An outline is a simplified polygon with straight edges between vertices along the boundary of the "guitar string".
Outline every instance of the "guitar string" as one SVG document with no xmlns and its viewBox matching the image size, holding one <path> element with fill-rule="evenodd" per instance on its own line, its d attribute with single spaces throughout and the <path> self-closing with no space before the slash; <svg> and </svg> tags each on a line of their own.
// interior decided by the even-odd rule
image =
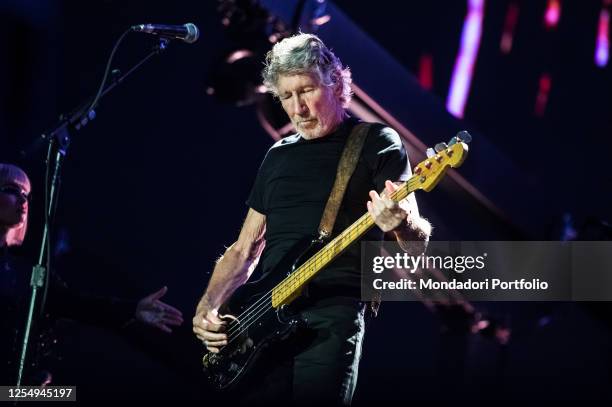
<svg viewBox="0 0 612 407">
<path fill-rule="evenodd" d="M 364 219 L 358 219 L 353 225 L 339 235 L 335 240 L 340 237 L 344 235 L 356 226 L 356 223 Z M 244 314 L 250 312 L 251 308 L 257 305 L 257 302 L 250 306 L 250 307 L 237 317 L 239 319 L 243 318 Z M 416 176 L 414 176 L 405 183 L 410 187 L 413 186 L 409 184 L 416 182 Z M 403 187 L 394 192 L 390 197 L 395 200 L 397 194 L 398 196 L 401 191 L 400 191 Z M 290 279 L 296 273 L 294 273 L 286 279 L 282 281 L 279 285 L 285 283 L 287 279 Z M 310 260 L 311 260 L 317 255 L 315 255 L 301 266 L 302 267 L 306 266 Z M 268 292 L 269 293 L 273 291 L 273 289 Z M 367 213 L 362 216 L 363 218 Z M 330 244 L 334 242 L 333 240 Z M 409 195 L 410 191 L 407 195 Z"/>
<path fill-rule="evenodd" d="M 271 298 L 269 294 L 265 297 L 266 301 L 256 311 L 251 313 L 250 318 L 246 323 L 238 325 L 238 334 L 231 337 L 228 341 L 228 345 L 240 337 L 240 335 L 251 327 L 255 323 L 264 315 L 269 311 L 274 309 L 271 305 Z M 313 262 L 315 266 L 322 259 L 319 259 Z M 232 335 L 236 333 L 237 332 L 233 332 Z"/>
<path fill-rule="evenodd" d="M 356 221 L 353 225 L 343 232 L 328 244 L 328 249 L 339 244 L 342 239 L 339 239 L 340 237 L 345 238 L 342 236 L 353 232 L 353 229 L 359 226 L 362 226 L 363 222 L 367 220 L 367 218 L 364 214 L 361 218 Z M 240 314 L 237 318 L 240 321 L 248 319 L 250 313 L 256 308 L 260 306 L 259 302 L 264 301 L 269 294 L 273 293 L 274 288 L 265 294 L 257 301 L 246 310 Z M 294 272 L 275 287 L 281 286 L 294 285 L 297 273 Z M 312 266 L 320 256 L 319 252 L 309 259 L 297 269 L 306 269 Z M 281 293 L 286 290 L 280 289 Z"/>
<path fill-rule="evenodd" d="M 258 320 L 269 311 L 274 310 L 270 303 L 271 298 L 270 293 L 273 291 L 270 291 L 257 301 L 262 302 L 255 311 L 250 311 L 244 323 L 237 322 L 237 329 L 234 329 L 233 332 L 228 332 L 229 338 L 227 345 L 223 346 L 221 350 L 234 341 L 239 338 L 241 334 L 247 330 Z M 368 225 L 366 229 L 359 229 L 372 219 L 365 214 L 362 217 L 330 243 L 325 251 L 328 252 L 332 251 L 331 249 L 337 250 L 339 245 L 345 237 L 355 234 L 358 236 L 368 230 L 373 224 Z M 317 267 L 317 263 L 322 263 L 326 261 L 323 255 L 317 254 L 304 264 Z M 398 191 L 390 196 L 394 200 L 401 191 Z M 297 282 L 293 281 L 290 285 L 294 285 L 299 281 L 299 277 Z M 332 258 L 339 254 L 340 250 L 336 255 L 331 254 Z M 234 335 L 238 329 L 238 335 Z M 331 255 L 325 255 L 326 258 Z M 346 249 L 348 245 L 343 250 Z"/>
<path fill-rule="evenodd" d="M 253 322 L 261 317 L 260 312 L 261 308 L 267 306 L 267 301 L 270 297 L 271 290 L 260 298 L 256 303 L 252 304 L 249 308 L 239 315 L 237 322 L 233 320 L 227 335 L 235 334 L 236 328 L 236 322 L 238 325 L 237 330 L 241 333 L 250 326 Z M 368 220 L 367 213 L 354 224 L 334 239 L 330 244 L 326 252 L 338 250 L 339 243 L 349 235 L 352 234 L 357 227 L 363 226 L 363 222 Z M 307 261 L 301 268 L 306 269 L 316 264 L 322 260 L 322 255 L 318 254 Z M 292 286 L 299 282 L 300 277 L 294 277 L 298 274 L 294 273 L 281 283 L 287 286 Z M 401 187 L 389 196 L 393 199 L 397 198 L 397 195 L 402 194 Z M 410 179 L 407 183 L 409 187 L 414 183 L 415 179 Z"/>
<path fill-rule="evenodd" d="M 238 335 L 228 340 L 228 345 L 235 339 L 237 338 L 268 311 L 274 309 L 271 305 L 271 291 L 268 291 L 258 302 L 264 301 L 255 310 L 250 312 L 242 322 L 239 321 L 228 330 L 228 337 L 234 335 L 238 330 Z M 353 225 L 356 227 L 347 228 L 347 235 L 355 234 L 358 235 L 364 232 L 363 230 L 356 230 L 357 226 L 361 226 L 369 220 L 365 215 Z M 303 265 L 309 264 L 305 269 L 315 267 L 319 264 L 317 263 L 322 263 L 327 260 L 320 255 L 316 255 Z M 341 241 L 336 242 L 330 242 L 330 248 L 333 246 L 337 246 Z M 294 281 L 289 285 L 295 285 L 296 281 Z"/>
<path fill-rule="evenodd" d="M 233 335 L 238 331 L 240 335 L 262 316 L 267 310 L 266 306 L 272 308 L 268 302 L 271 298 L 270 293 L 274 290 L 271 290 L 265 294 L 238 317 L 238 321 L 232 321 L 228 330 L 228 337 Z M 368 230 L 354 230 L 363 226 L 364 222 L 372 218 L 366 213 L 350 227 L 335 238 L 324 251 L 327 253 L 331 251 L 334 252 L 338 251 L 343 240 L 356 232 L 360 234 Z M 300 268 L 307 270 L 314 265 L 316 267 L 317 263 L 323 263 L 326 259 L 319 253 L 312 257 L 305 263 Z M 301 282 L 303 278 L 299 276 L 294 277 L 300 273 L 294 273 L 278 285 L 283 284 L 289 288 Z M 402 192 L 400 188 L 390 195 L 391 199 L 396 199 Z M 415 179 L 410 179 L 407 183 L 410 188 L 414 183 Z M 324 256 L 329 257 L 329 253 Z M 347 245 L 342 250 L 346 249 Z"/>
<path fill-rule="evenodd" d="M 239 336 L 269 310 L 275 309 L 271 305 L 272 296 L 270 295 L 271 290 L 259 299 L 260 304 L 255 310 L 251 310 L 247 316 L 241 321 L 231 321 L 234 322 L 228 331 L 228 337 L 234 335 L 238 330 L 238 335 L 228 341 L 228 345 L 234 339 Z M 309 263 L 305 269 L 315 267 L 320 263 L 322 263 L 327 260 L 321 256 L 313 256 L 314 260 L 306 263 Z M 289 285 L 295 285 L 299 280 L 297 281 L 292 281 Z M 367 218 L 358 223 L 362 226 L 362 225 Z M 355 234 L 356 231 L 350 234 Z M 341 242 L 336 242 L 336 245 Z"/>
<path fill-rule="evenodd" d="M 232 321 L 227 333 L 228 337 L 236 333 L 234 328 L 237 324 L 237 329 L 239 333 L 235 338 L 242 334 L 246 330 L 266 312 L 267 301 L 271 298 L 270 294 L 275 289 L 272 289 L 265 294 L 257 301 L 237 317 L 238 321 Z M 327 253 L 333 249 L 337 251 L 337 246 L 349 235 L 353 234 L 357 228 L 363 226 L 363 223 L 372 218 L 366 213 L 350 227 L 336 237 L 328 246 Z M 321 261 L 323 256 L 317 253 L 304 263 L 300 268 L 307 269 Z M 293 273 L 278 285 L 295 285 L 296 281 L 299 277 L 294 277 L 298 274 Z M 405 182 L 410 189 L 420 176 L 415 175 Z M 390 196 L 391 199 L 395 199 L 401 194 L 404 186 L 394 191 Z M 356 231 L 363 234 L 368 229 Z M 415 190 L 407 193 L 407 196 Z M 270 302 L 270 309 L 273 309 Z M 346 246 L 343 250 L 349 246 Z"/>
</svg>

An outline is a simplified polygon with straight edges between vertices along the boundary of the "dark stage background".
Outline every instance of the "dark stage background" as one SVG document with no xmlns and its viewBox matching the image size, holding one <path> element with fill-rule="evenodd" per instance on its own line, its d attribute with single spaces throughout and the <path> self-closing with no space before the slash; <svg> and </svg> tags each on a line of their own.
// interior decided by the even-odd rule
<svg viewBox="0 0 612 407">
<path fill-rule="evenodd" d="M 201 30 L 200 40 L 192 45 L 174 41 L 164 55 L 154 58 L 102 101 L 94 122 L 75 134 L 64 169 L 60 200 L 53 237 L 65 280 L 79 290 L 137 299 L 165 285 L 170 288 L 165 300 L 183 310 L 185 328 L 169 336 L 141 330 L 111 332 L 62 320 L 55 373 L 56 384 L 78 385 L 80 401 L 108 400 L 201 399 L 211 394 L 193 373 L 198 367 L 200 347 L 190 333 L 192 314 L 217 257 L 236 237 L 247 209 L 244 204 L 260 162 L 273 140 L 261 126 L 253 105 L 238 107 L 206 93 L 223 57 L 238 44 L 224 29 L 216 1 L 177 1 L 170 3 L 106 1 L 1 0 L 0 11 L 0 161 L 17 163 L 32 175 L 34 199 L 27 249 L 34 256 L 40 238 L 45 147 L 39 135 L 52 127 L 58 117 L 95 93 L 113 44 L 129 25 L 151 22 L 172 24 L 195 23 Z M 463 122 L 452 119 L 446 138 L 462 127 L 476 135 L 471 156 L 460 171 L 506 215 L 497 216 L 464 197 L 453 183 L 418 197 L 422 212 L 436 227 L 434 239 L 558 240 L 564 230 L 610 221 L 612 179 L 609 168 L 612 103 L 610 66 L 596 67 L 593 57 L 601 0 L 563 2 L 559 27 L 547 31 L 542 23 L 547 1 L 486 1 L 483 37 Z M 608 399 L 612 360 L 609 310 L 582 304 L 487 303 L 475 305 L 511 326 L 513 337 L 505 347 L 486 336 L 443 332 L 441 319 L 419 303 L 386 303 L 367 334 L 355 403 L 365 405 L 374 400 L 402 401 L 472 399 Z M 432 89 L 420 96 L 438 109 L 419 114 L 420 120 L 399 114 L 395 117 L 429 146 L 440 141 L 419 130 L 451 120 L 444 108 L 467 6 L 465 1 L 344 1 L 327 2 L 341 11 L 416 79 L 423 54 L 432 56 Z M 113 66 L 124 71 L 139 60 L 156 41 L 147 35 L 129 34 L 119 49 Z M 521 5 L 511 54 L 500 54 L 499 42 L 510 3 Z M 361 63 L 369 57 L 361 54 L 352 64 L 355 83 L 372 83 L 385 72 L 383 65 Z M 552 86 L 544 113 L 534 114 L 541 74 L 550 73 Z M 500 154 L 509 169 L 487 180 L 491 168 L 480 165 L 490 150 Z M 387 103 L 425 106 L 414 95 Z"/>
</svg>

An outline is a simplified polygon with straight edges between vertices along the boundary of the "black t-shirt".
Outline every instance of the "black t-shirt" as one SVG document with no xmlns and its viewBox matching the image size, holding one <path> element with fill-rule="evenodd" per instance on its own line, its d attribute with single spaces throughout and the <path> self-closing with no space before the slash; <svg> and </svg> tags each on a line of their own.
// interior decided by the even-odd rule
<svg viewBox="0 0 612 407">
<path fill-rule="evenodd" d="M 348 136 L 358 120 L 349 118 L 334 132 L 322 138 L 307 140 L 297 134 L 278 141 L 270 149 L 261 165 L 247 203 L 249 207 L 266 216 L 265 249 L 259 261 L 263 274 L 270 272 L 292 246 L 305 237 L 316 235 L 323 211 L 335 179 L 338 163 Z M 366 203 L 369 199 L 369 190 L 383 191 L 385 180 L 406 181 L 411 174 L 407 154 L 399 136 L 393 129 L 374 123 L 368 134 L 358 163 L 349 183 L 335 223 L 333 235 L 339 234 L 367 211 Z M 360 296 L 360 244 L 356 242 L 315 277 L 311 284 L 311 288 L 321 287 L 333 293 L 334 287 L 346 294 L 348 286 L 353 296 Z M 362 240 L 382 240 L 383 232 L 375 226 Z"/>
</svg>

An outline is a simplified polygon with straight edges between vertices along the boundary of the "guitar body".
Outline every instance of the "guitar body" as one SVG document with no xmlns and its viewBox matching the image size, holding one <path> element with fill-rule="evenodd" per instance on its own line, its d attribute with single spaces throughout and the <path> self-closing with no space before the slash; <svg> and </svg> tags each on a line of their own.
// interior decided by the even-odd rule
<svg viewBox="0 0 612 407">
<path fill-rule="evenodd" d="M 274 269 L 265 276 L 255 282 L 249 283 L 237 289 L 228 302 L 222 308 L 222 313 L 244 317 L 231 321 L 228 325 L 228 344 L 220 349 L 219 354 L 207 353 L 203 359 L 205 373 L 213 387 L 219 390 L 227 390 L 233 388 L 251 368 L 261 354 L 262 350 L 274 343 L 286 339 L 300 327 L 305 326 L 306 322 L 299 316 L 299 301 L 294 301 L 290 304 L 272 308 L 271 302 L 268 298 L 271 291 L 284 279 L 291 274 L 314 253 L 320 249 L 322 243 L 311 238 L 307 238 L 299 242 L 288 252 Z"/>
</svg>

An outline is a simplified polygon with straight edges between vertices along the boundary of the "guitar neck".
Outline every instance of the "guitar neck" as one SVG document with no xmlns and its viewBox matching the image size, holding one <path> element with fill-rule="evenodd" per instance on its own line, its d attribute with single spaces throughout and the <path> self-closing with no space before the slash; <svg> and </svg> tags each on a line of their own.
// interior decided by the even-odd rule
<svg viewBox="0 0 612 407">
<path fill-rule="evenodd" d="M 300 266 L 296 270 L 277 285 L 272 291 L 272 306 L 277 307 L 290 302 L 300 294 L 303 288 L 314 276 L 375 225 L 369 213 L 365 213 L 355 222 L 332 240 L 323 248 Z M 405 198 L 411 193 L 420 188 L 420 176 L 415 175 L 390 195 L 390 198 L 397 202 Z"/>
</svg>

